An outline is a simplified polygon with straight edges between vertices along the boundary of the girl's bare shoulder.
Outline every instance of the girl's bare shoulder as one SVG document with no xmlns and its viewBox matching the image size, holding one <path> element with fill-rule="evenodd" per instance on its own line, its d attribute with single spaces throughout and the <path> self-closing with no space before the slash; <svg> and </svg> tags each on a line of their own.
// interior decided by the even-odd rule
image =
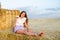
<svg viewBox="0 0 60 40">
<path fill-rule="evenodd" d="M 14 20 L 16 20 L 20 17 L 15 17 Z"/>
</svg>

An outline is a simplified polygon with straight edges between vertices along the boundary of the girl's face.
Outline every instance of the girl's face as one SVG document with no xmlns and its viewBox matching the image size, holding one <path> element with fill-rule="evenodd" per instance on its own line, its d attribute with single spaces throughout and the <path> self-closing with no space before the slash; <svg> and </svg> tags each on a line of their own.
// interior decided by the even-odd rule
<svg viewBox="0 0 60 40">
<path fill-rule="evenodd" d="M 22 13 L 21 16 L 22 18 L 25 17 L 25 13 Z"/>
</svg>

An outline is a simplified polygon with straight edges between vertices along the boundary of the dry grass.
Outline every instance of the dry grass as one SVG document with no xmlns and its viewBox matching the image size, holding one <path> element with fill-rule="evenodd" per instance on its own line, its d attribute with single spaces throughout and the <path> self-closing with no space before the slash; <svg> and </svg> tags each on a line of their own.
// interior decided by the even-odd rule
<svg viewBox="0 0 60 40">
<path fill-rule="evenodd" d="M 58 18 L 55 19 L 52 18 L 48 19 L 33 19 L 28 21 L 32 21 L 30 22 L 29 22 L 31 30 L 35 31 L 36 32 L 44 31 L 45 33 L 43 40 L 47 39 L 54 40 L 60 40 L 60 19 Z"/>
<path fill-rule="evenodd" d="M 16 34 L 11 31 L 12 29 L 11 28 L 7 29 L 6 29 L 3 31 L 0 30 L 0 40 L 60 40 L 60 19 L 56 18 L 58 19 L 29 19 L 29 23 L 30 29 L 34 31 L 35 32 L 37 32 L 44 31 L 45 33 L 43 37 L 34 37 L 21 34 Z"/>
</svg>

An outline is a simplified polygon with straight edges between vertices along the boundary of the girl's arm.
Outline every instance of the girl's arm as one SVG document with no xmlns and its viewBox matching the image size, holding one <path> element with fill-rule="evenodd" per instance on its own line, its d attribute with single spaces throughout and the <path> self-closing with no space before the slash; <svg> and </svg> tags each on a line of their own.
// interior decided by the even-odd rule
<svg viewBox="0 0 60 40">
<path fill-rule="evenodd" d="M 17 18 L 15 18 L 13 22 L 13 31 L 16 23 Z"/>
<path fill-rule="evenodd" d="M 29 27 L 27 23 L 26 22 L 25 20 L 25 26 L 27 29 L 27 31 L 29 31 Z"/>
</svg>

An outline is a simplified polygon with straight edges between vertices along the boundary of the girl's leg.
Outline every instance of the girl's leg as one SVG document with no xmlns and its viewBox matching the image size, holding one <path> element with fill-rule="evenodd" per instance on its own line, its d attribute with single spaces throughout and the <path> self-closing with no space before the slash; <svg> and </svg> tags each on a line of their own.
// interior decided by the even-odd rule
<svg viewBox="0 0 60 40">
<path fill-rule="evenodd" d="M 24 34 L 24 31 L 22 30 L 17 30 L 16 33 L 20 34 Z"/>
<path fill-rule="evenodd" d="M 16 33 L 20 34 L 24 34 L 30 36 L 43 36 L 44 33 L 43 32 L 37 33 L 33 32 L 29 32 L 22 30 L 17 30 Z"/>
<path fill-rule="evenodd" d="M 44 34 L 44 32 L 38 32 L 40 33 L 36 32 L 29 32 L 28 34 L 31 36 L 43 36 Z"/>
<path fill-rule="evenodd" d="M 25 32 L 26 35 L 31 36 L 38 36 L 38 35 L 32 32 Z"/>
<path fill-rule="evenodd" d="M 21 34 L 30 35 L 28 36 L 33 36 L 34 34 L 35 33 L 25 31 L 23 30 L 17 30 L 16 33 Z"/>
<path fill-rule="evenodd" d="M 37 36 L 35 33 L 29 32 L 22 30 L 17 30 L 16 33 L 20 34 L 24 34 L 30 36 Z"/>
</svg>

